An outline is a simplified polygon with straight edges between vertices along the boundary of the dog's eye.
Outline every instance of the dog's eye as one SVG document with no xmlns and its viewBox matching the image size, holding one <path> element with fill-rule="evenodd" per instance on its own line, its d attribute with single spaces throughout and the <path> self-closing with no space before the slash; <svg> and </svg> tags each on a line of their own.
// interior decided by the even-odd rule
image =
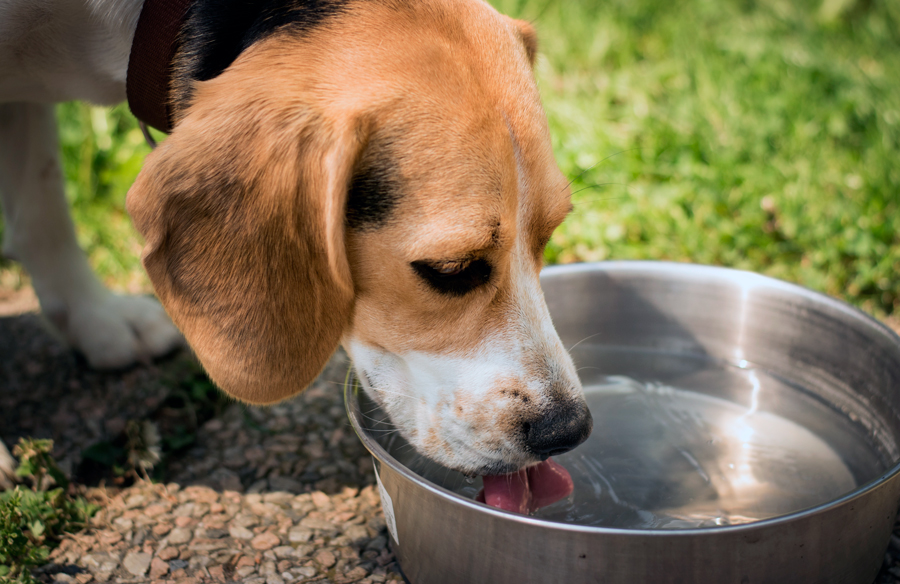
<svg viewBox="0 0 900 584">
<path fill-rule="evenodd" d="M 429 261 L 415 261 L 411 263 L 413 270 L 431 287 L 438 292 L 454 296 L 461 296 L 488 282 L 491 274 L 491 266 L 485 259 L 474 259 L 470 260 L 437 262 Z"/>
</svg>

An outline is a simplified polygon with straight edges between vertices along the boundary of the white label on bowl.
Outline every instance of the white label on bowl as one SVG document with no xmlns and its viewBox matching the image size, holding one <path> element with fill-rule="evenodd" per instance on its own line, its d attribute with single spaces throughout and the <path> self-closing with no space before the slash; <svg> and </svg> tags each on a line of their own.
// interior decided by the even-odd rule
<svg viewBox="0 0 900 584">
<path fill-rule="evenodd" d="M 378 472 L 378 462 L 373 460 L 377 483 L 387 526 L 390 534 L 396 543 L 399 544 L 396 522 L 392 500 L 383 485 Z"/>
</svg>

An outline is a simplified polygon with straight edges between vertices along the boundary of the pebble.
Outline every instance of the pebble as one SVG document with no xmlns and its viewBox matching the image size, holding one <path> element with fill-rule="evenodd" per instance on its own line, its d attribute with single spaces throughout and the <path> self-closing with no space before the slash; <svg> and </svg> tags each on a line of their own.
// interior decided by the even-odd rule
<svg viewBox="0 0 900 584">
<path fill-rule="evenodd" d="M 235 572 L 235 574 L 242 578 L 244 578 L 252 574 L 256 574 L 256 568 L 251 566 L 243 566 L 245 567 L 238 568 Z"/>
<path fill-rule="evenodd" d="M 266 532 L 268 533 L 263 533 L 253 538 L 250 543 L 251 547 L 254 549 L 262 551 L 271 549 L 280 543 L 280 539 L 276 534 Z"/>
<path fill-rule="evenodd" d="M 157 579 L 161 578 L 168 573 L 169 569 L 169 564 L 165 561 L 159 557 L 154 557 L 150 563 L 150 571 L 149 575 L 151 579 Z"/>
<path fill-rule="evenodd" d="M 228 531 L 231 537 L 236 538 L 234 539 L 249 540 L 254 537 L 254 533 L 245 527 L 238 525 L 231 525 Z"/>
<path fill-rule="evenodd" d="M 288 546 L 278 546 L 272 550 L 275 555 L 278 559 L 284 559 L 289 558 L 294 556 L 296 552 L 295 548 Z"/>
<path fill-rule="evenodd" d="M 168 540 L 169 544 L 175 544 L 175 545 L 187 543 L 193 538 L 193 534 L 191 530 L 184 527 L 179 527 L 172 529 L 168 536 Z"/>
<path fill-rule="evenodd" d="M 135 553 L 133 552 L 126 555 L 122 563 L 126 570 L 135 576 L 143 576 L 147 571 L 151 563 L 152 557 L 150 554 L 141 552 Z"/>
<path fill-rule="evenodd" d="M 323 549 L 316 552 L 313 557 L 315 561 L 319 563 L 323 568 L 329 568 L 335 564 L 336 560 L 335 555 L 330 551 L 326 549 Z"/>
<path fill-rule="evenodd" d="M 157 557 L 163 560 L 170 560 L 178 557 L 180 551 L 175 547 L 167 547 L 162 549 L 157 552 Z"/>
<path fill-rule="evenodd" d="M 295 527 L 290 530 L 288 534 L 288 538 L 290 542 L 299 543 L 303 543 L 309 541 L 312 537 L 313 533 L 310 529 L 299 527 Z"/>
</svg>

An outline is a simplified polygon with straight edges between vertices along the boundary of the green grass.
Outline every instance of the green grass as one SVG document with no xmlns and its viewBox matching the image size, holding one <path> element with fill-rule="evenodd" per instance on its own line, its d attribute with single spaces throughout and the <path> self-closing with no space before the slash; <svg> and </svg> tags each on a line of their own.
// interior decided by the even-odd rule
<svg viewBox="0 0 900 584">
<path fill-rule="evenodd" d="M 900 92 L 900 3 L 875 0 L 609 0 L 495 0 L 500 11 L 535 22 L 541 41 L 541 54 L 536 67 L 560 165 L 574 181 L 576 211 L 556 233 L 546 255 L 550 262 L 614 259 L 661 259 L 723 265 L 762 272 L 841 297 L 880 316 L 900 308 Z M 73 204 L 81 242 L 104 279 L 118 289 L 149 289 L 137 261 L 140 245 L 124 211 L 124 196 L 148 149 L 124 105 L 109 111 L 67 103 L 59 108 L 68 193 Z"/>
<path fill-rule="evenodd" d="M 574 182 L 576 212 L 555 235 L 547 255 L 551 262 L 614 259 L 662 259 L 724 265 L 766 273 L 844 298 L 877 314 L 891 313 L 900 306 L 900 48 L 900 6 L 896 3 L 820 3 L 807 1 L 629 0 L 562 2 L 498 1 L 501 9 L 533 20 L 544 42 L 537 69 L 560 164 Z"/>
</svg>

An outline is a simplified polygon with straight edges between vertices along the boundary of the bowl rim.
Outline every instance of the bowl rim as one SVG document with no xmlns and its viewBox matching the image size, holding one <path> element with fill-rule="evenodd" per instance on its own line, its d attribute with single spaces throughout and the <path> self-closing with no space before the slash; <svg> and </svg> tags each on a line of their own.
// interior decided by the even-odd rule
<svg viewBox="0 0 900 584">
<path fill-rule="evenodd" d="M 783 515 L 736 525 L 677 529 L 635 529 L 593 526 L 553 521 L 495 508 L 466 497 L 435 484 L 410 470 L 395 459 L 361 427 L 357 418 L 359 403 L 356 394 L 360 387 L 347 383 L 344 388 L 345 407 L 353 429 L 371 455 L 381 464 L 386 464 L 394 471 L 413 483 L 452 504 L 461 505 L 477 512 L 487 513 L 496 519 L 510 521 L 534 527 L 581 533 L 639 537 L 681 537 L 740 532 L 767 528 L 813 516 L 853 502 L 900 474 L 900 459 L 878 476 L 839 497 L 818 505 Z M 880 321 L 843 301 L 805 287 L 753 272 L 724 267 L 697 264 L 646 260 L 626 260 L 581 263 L 547 266 L 541 271 L 541 278 L 558 274 L 609 271 L 655 274 L 678 272 L 680 276 L 700 277 L 715 274 L 737 282 L 744 288 L 765 287 L 791 293 L 825 305 L 857 320 L 881 333 L 900 350 L 900 336 Z"/>
</svg>

